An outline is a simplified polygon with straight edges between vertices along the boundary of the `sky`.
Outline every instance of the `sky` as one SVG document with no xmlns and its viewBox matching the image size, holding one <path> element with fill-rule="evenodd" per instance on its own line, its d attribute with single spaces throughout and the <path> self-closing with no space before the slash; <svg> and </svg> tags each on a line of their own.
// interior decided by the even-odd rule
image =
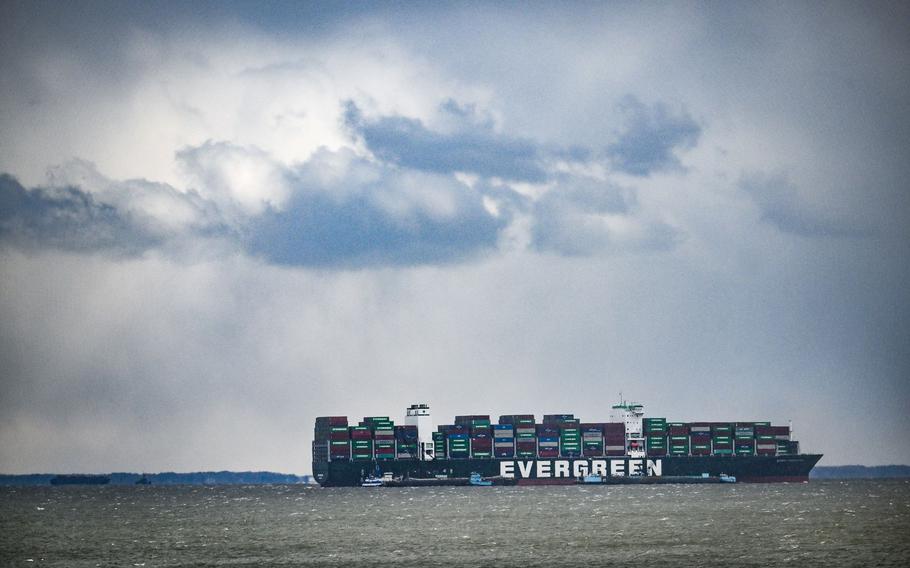
<svg viewBox="0 0 910 568">
<path fill-rule="evenodd" d="M 822 465 L 910 463 L 910 40 L 910 10 L 902 3 L 539 3 L 5 2 L 0 5 L 0 473 L 233 470 L 309 473 L 314 418 L 321 415 L 388 415 L 401 422 L 407 404 L 427 401 L 437 424 L 450 423 L 456 414 L 573 413 L 588 421 L 603 421 L 620 396 L 645 404 L 646 415 L 678 420 L 790 420 L 804 451 L 825 453 Z"/>
</svg>

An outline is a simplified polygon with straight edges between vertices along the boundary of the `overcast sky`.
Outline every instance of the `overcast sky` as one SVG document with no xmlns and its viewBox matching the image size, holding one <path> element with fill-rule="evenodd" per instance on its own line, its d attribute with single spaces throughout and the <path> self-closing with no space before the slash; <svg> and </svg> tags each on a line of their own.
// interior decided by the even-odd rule
<svg viewBox="0 0 910 568">
<path fill-rule="evenodd" d="M 601 422 L 619 395 L 644 403 L 647 415 L 677 420 L 791 420 L 804 450 L 825 453 L 824 465 L 910 463 L 910 41 L 910 12 L 901 3 L 519 4 L 416 4 L 110 3 L 4 2 L 0 8 L 0 472 L 255 470 L 309 473 L 313 419 L 319 415 L 401 415 L 408 403 L 429 402 L 438 425 L 465 413 L 573 413 Z"/>
</svg>

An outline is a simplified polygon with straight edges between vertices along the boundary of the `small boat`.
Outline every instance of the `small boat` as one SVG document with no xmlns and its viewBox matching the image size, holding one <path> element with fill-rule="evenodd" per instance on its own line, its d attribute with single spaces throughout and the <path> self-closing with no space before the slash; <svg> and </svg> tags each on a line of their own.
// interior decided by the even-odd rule
<svg viewBox="0 0 910 568">
<path fill-rule="evenodd" d="M 585 475 L 582 479 L 582 482 L 588 484 L 602 484 L 604 481 L 602 476 L 594 474 Z"/>
<path fill-rule="evenodd" d="M 366 479 L 365 478 L 361 484 L 362 487 L 381 487 L 383 484 L 383 480 L 374 476 L 370 475 Z"/>
<path fill-rule="evenodd" d="M 482 476 L 478 473 L 472 472 L 469 478 L 469 484 L 473 486 L 490 486 L 494 483 L 490 480 L 484 480 Z"/>
<path fill-rule="evenodd" d="M 722 483 L 736 483 L 736 477 L 734 476 L 728 475 L 721 473 L 723 474 L 720 474 L 719 478 Z"/>
</svg>

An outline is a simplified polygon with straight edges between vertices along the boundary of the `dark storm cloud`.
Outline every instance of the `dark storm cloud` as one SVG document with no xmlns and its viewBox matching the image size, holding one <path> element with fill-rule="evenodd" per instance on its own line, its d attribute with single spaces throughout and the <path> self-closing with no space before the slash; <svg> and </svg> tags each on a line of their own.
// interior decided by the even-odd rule
<svg viewBox="0 0 910 568">
<path fill-rule="evenodd" d="M 625 117 L 625 123 L 618 139 L 607 147 L 607 154 L 614 167 L 623 172 L 637 176 L 646 176 L 655 172 L 681 168 L 678 158 L 673 154 L 676 149 L 685 149 L 695 146 L 701 133 L 701 127 L 685 112 L 674 113 L 665 104 L 659 103 L 649 106 L 632 96 L 625 97 L 620 105 Z"/>
<path fill-rule="evenodd" d="M 466 128 L 447 134 L 431 131 L 419 120 L 401 116 L 385 116 L 367 120 L 353 103 L 348 103 L 346 118 L 347 125 L 363 138 L 369 148 L 378 158 L 391 163 L 420 170 L 440 173 L 465 172 L 517 181 L 540 182 L 545 180 L 546 174 L 541 164 L 541 150 L 531 141 L 507 136 L 494 132 L 490 123 L 468 124 Z M 472 115 L 471 108 L 457 106 L 453 101 L 447 101 L 441 109 L 456 117 L 464 119 Z"/>
<path fill-rule="evenodd" d="M 481 194 L 447 177 L 397 171 L 367 162 L 346 151 L 340 153 L 343 160 L 351 160 L 344 175 L 330 179 L 324 170 L 340 155 L 323 151 L 294 173 L 294 191 L 289 203 L 280 209 L 272 208 L 249 220 L 247 248 L 253 253 L 278 264 L 320 266 L 362 266 L 435 264 L 463 260 L 494 247 L 507 219 L 494 216 L 484 208 Z"/>
<path fill-rule="evenodd" d="M 839 218 L 812 207 L 801 198 L 797 187 L 785 175 L 748 174 L 740 180 L 739 185 L 753 200 L 761 211 L 761 219 L 784 232 L 805 237 L 855 237 L 868 236 L 870 231 L 859 226 L 854 222 Z"/>
<path fill-rule="evenodd" d="M 484 207 L 484 194 L 447 176 L 397 169 L 359 159 L 352 151 L 320 151 L 307 163 L 291 168 L 279 165 L 261 150 L 222 143 L 207 143 L 180 151 L 179 158 L 185 169 L 196 172 L 206 197 L 194 191 L 180 193 L 167 186 L 136 180 L 115 183 L 99 175 L 91 164 L 79 161 L 51 170 L 51 177 L 64 183 L 52 187 L 27 189 L 9 175 L 0 176 L 0 241 L 21 248 L 46 248 L 75 251 L 105 251 L 125 255 L 134 255 L 175 242 L 211 236 L 275 264 L 326 267 L 398 266 L 458 262 L 495 248 L 500 232 L 510 220 L 507 209 L 494 215 Z M 287 185 L 288 198 L 253 210 L 248 202 L 240 203 L 225 172 L 238 167 L 262 174 L 257 183 Z M 163 208 L 165 220 L 179 214 L 188 220 L 165 226 L 142 210 L 149 207 Z M 515 195 L 506 188 L 489 191 L 499 199 Z M 96 188 L 100 198 L 79 183 Z"/>
<path fill-rule="evenodd" d="M 23 248 L 44 247 L 70 251 L 92 251 L 101 250 L 124 254 L 137 254 L 162 243 L 161 238 L 145 228 L 130 215 L 110 205 L 96 201 L 93 196 L 75 187 L 43 188 L 26 189 L 14 177 L 0 173 L 0 241 Z"/>
</svg>

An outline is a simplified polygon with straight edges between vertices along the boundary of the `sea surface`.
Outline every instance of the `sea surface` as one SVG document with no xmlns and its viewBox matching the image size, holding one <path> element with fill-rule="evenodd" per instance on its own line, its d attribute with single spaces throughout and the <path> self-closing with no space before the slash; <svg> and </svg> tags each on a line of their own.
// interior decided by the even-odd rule
<svg viewBox="0 0 910 568">
<path fill-rule="evenodd" d="M 162 486 L 0 487 L 0 566 L 113 566 L 513 566 L 517 567 L 590 566 L 910 566 L 910 480 L 851 480 L 785 484 L 513 487 L 363 488 L 326 489 L 299 485 L 273 486 Z"/>
</svg>

